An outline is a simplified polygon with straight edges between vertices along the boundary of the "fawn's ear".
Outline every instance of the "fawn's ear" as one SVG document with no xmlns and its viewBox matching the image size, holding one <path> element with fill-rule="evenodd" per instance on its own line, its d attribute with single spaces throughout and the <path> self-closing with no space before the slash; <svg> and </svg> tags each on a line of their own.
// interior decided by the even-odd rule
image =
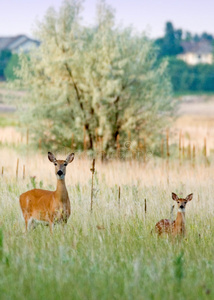
<svg viewBox="0 0 214 300">
<path fill-rule="evenodd" d="M 193 198 L 193 193 L 189 194 L 186 198 L 186 201 L 191 201 Z"/>
<path fill-rule="evenodd" d="M 74 159 L 74 153 L 72 153 L 68 155 L 66 159 L 67 164 L 72 162 Z"/>
<path fill-rule="evenodd" d="M 172 193 L 172 198 L 175 202 L 176 201 L 179 199 L 177 195 L 174 193 Z"/>
<path fill-rule="evenodd" d="M 55 156 L 50 152 L 48 152 L 48 158 L 50 161 L 54 163 L 56 160 Z"/>
</svg>

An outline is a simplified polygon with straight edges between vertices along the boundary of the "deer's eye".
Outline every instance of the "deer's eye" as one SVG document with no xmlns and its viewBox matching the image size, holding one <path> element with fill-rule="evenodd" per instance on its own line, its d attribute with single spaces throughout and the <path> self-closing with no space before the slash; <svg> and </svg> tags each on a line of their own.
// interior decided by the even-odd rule
<svg viewBox="0 0 214 300">
<path fill-rule="evenodd" d="M 179 204 L 179 201 L 176 202 Z"/>
<path fill-rule="evenodd" d="M 57 163 L 54 163 L 55 166 L 57 166 Z"/>
<path fill-rule="evenodd" d="M 67 163 L 64 163 L 64 166 L 67 166 Z"/>
</svg>

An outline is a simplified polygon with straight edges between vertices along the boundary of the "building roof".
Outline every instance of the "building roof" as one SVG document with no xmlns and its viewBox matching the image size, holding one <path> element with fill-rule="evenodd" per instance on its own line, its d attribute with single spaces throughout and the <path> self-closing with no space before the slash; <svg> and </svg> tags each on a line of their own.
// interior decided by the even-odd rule
<svg viewBox="0 0 214 300">
<path fill-rule="evenodd" d="M 17 35 L 19 36 L 11 37 L 0 37 L 0 50 L 7 50 L 14 51 L 18 49 L 19 47 L 27 42 L 31 42 L 35 44 L 37 46 L 39 46 L 40 42 L 36 40 L 26 37 L 28 36 L 22 35 Z"/>
<path fill-rule="evenodd" d="M 198 42 L 192 41 L 185 41 L 181 42 L 181 45 L 183 49 L 183 53 L 190 53 L 203 54 L 207 54 L 212 53 L 213 49 L 212 45 L 209 41 L 203 40 Z"/>
</svg>

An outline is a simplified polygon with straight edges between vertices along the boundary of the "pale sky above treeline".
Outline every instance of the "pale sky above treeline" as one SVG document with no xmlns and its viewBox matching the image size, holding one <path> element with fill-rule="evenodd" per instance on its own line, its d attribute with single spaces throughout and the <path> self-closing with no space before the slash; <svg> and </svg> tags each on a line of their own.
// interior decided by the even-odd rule
<svg viewBox="0 0 214 300">
<path fill-rule="evenodd" d="M 163 36 L 166 21 L 171 21 L 176 29 L 180 28 L 185 31 L 189 31 L 194 34 L 198 33 L 207 32 L 214 35 L 214 19 L 213 15 L 214 9 L 214 0 L 107 0 L 106 2 L 114 8 L 116 13 L 116 19 L 117 23 L 121 23 L 124 27 L 131 25 L 139 32 L 146 31 L 149 36 L 153 38 Z M 21 34 L 25 34 L 33 38 L 33 32 L 36 27 L 36 22 L 37 20 L 41 21 L 49 7 L 52 6 L 57 10 L 62 4 L 62 0 L 0 0 L 0 36 L 11 36 Z M 84 24 L 91 25 L 95 22 L 95 13 L 97 0 L 84 0 L 83 5 L 84 9 L 82 13 L 82 16 Z"/>
</svg>

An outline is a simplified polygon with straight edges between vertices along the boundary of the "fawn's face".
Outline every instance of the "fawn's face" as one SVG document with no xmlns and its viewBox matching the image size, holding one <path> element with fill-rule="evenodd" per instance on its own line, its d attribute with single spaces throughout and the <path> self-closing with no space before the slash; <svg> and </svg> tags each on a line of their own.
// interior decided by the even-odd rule
<svg viewBox="0 0 214 300">
<path fill-rule="evenodd" d="M 178 211 L 181 212 L 185 212 L 185 209 L 187 202 L 191 201 L 193 197 L 193 194 L 189 194 L 185 199 L 181 198 L 180 198 L 174 193 L 172 193 L 172 199 L 177 202 L 178 206 Z"/>
<path fill-rule="evenodd" d="M 57 160 L 54 155 L 50 152 L 48 152 L 48 157 L 50 161 L 54 163 L 55 167 L 55 173 L 57 177 L 57 179 L 64 179 L 66 173 L 66 169 L 67 165 L 73 161 L 74 157 L 74 153 L 70 154 L 67 156 L 66 160 Z"/>
</svg>

